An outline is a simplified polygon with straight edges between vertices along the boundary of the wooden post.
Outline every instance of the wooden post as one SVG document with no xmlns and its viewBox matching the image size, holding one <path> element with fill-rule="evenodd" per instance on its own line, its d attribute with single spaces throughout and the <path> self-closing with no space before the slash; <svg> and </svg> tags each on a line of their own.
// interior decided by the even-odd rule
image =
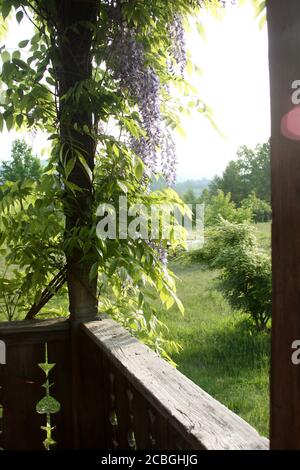
<svg viewBox="0 0 300 470">
<path fill-rule="evenodd" d="M 300 80 L 300 0 L 267 0 L 267 15 L 269 34 L 269 58 L 270 72 L 272 129 L 271 146 L 272 201 L 273 213 L 272 236 L 273 270 L 273 313 L 272 336 L 271 393 L 271 449 L 300 449 L 300 365 L 293 364 L 292 359 L 293 350 L 292 345 L 295 340 L 300 340 L 300 127 L 299 108 L 292 100 L 292 85 L 295 80 Z"/>
<path fill-rule="evenodd" d="M 57 55 L 59 59 L 57 70 L 57 79 L 59 91 L 59 127 L 63 159 L 67 164 L 75 161 L 67 181 L 81 190 L 74 193 L 66 183 L 65 190 L 64 204 L 66 219 L 65 241 L 71 241 L 66 249 L 67 267 L 67 276 L 70 317 L 72 325 L 71 337 L 72 403 L 73 431 L 73 448 L 80 449 L 80 432 L 83 414 L 80 414 L 82 397 L 81 396 L 82 369 L 79 362 L 80 341 L 78 335 L 80 323 L 84 320 L 96 319 L 98 313 L 97 290 L 97 277 L 90 281 L 89 272 L 97 258 L 96 248 L 93 240 L 89 240 L 84 248 L 74 236 L 84 230 L 86 234 L 91 230 L 93 222 L 94 198 L 92 179 L 86 170 L 87 166 L 92 175 L 94 169 L 96 145 L 95 141 L 89 133 L 81 132 L 85 125 L 90 131 L 96 127 L 95 110 L 91 109 L 87 99 L 83 92 L 79 100 L 66 100 L 67 93 L 75 90 L 77 86 L 92 78 L 92 64 L 93 28 L 88 27 L 82 23 L 87 22 L 96 27 L 99 4 L 96 0 L 55 0 L 56 25 L 58 33 L 57 48 Z M 78 152 L 84 160 L 85 167 L 78 156 Z"/>
<path fill-rule="evenodd" d="M 81 131 L 85 126 L 91 131 L 95 125 L 95 115 L 89 105 L 85 94 L 77 101 L 66 100 L 66 94 L 73 90 L 79 85 L 92 78 L 92 54 L 93 30 L 79 23 L 84 21 L 96 26 L 97 22 L 98 4 L 97 0 L 56 0 L 56 21 L 58 33 L 57 50 L 59 61 L 56 72 L 59 91 L 59 129 L 62 148 L 62 156 L 66 163 L 75 162 L 68 178 L 68 182 L 81 190 L 74 193 L 66 183 L 64 200 L 66 223 L 65 237 L 67 242 L 73 235 L 85 230 L 87 234 L 93 225 L 94 196 L 92 180 L 78 156 L 78 152 L 92 175 L 94 167 L 96 144 L 92 136 Z M 97 279 L 89 280 L 89 272 L 96 259 L 97 252 L 92 240 L 89 240 L 90 246 L 89 250 L 85 250 L 78 241 L 70 243 L 66 251 L 67 263 L 67 276 L 71 321 L 96 318 L 98 306 L 96 296 L 97 286 Z"/>
</svg>

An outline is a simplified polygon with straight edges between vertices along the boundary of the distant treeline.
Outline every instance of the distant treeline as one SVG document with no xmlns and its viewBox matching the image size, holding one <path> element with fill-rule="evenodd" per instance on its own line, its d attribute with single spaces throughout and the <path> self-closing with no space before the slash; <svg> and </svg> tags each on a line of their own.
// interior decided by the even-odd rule
<svg viewBox="0 0 300 470">
<path fill-rule="evenodd" d="M 220 215 L 228 220 L 225 214 L 233 209 L 239 209 L 239 215 L 244 210 L 249 209 L 252 213 L 252 219 L 256 222 L 269 220 L 271 216 L 270 197 L 271 199 L 270 180 L 270 145 L 268 141 L 267 143 L 259 144 L 253 149 L 243 146 L 238 149 L 237 158 L 229 162 L 222 176 L 215 176 L 214 178 L 202 192 L 199 197 L 190 185 L 188 189 L 182 196 L 187 204 L 205 203 L 208 209 L 212 209 L 216 216 Z"/>
<path fill-rule="evenodd" d="M 226 194 L 230 192 L 232 200 L 239 206 L 241 205 L 243 200 L 247 198 L 251 193 L 255 193 L 256 196 L 263 201 L 270 202 L 271 195 L 270 184 L 270 143 L 259 144 L 253 149 L 243 146 L 238 149 L 237 156 L 235 160 L 230 161 L 221 177 L 216 176 L 210 184 L 208 190 L 212 194 L 217 194 L 218 190 L 222 190 Z"/>
<path fill-rule="evenodd" d="M 182 197 L 187 191 L 192 190 L 196 197 L 200 197 L 204 189 L 208 187 L 211 182 L 212 181 L 206 178 L 203 178 L 199 180 L 186 180 L 182 182 L 177 182 L 174 187 L 174 190 Z M 160 179 L 152 181 L 152 190 L 156 190 L 165 188 L 166 184 L 163 178 L 158 178 Z"/>
</svg>

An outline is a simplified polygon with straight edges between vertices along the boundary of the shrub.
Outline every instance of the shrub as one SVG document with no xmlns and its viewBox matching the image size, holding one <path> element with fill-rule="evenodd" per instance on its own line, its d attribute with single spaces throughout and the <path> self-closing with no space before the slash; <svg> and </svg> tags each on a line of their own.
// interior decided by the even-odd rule
<svg viewBox="0 0 300 470">
<path fill-rule="evenodd" d="M 246 224 L 233 224 L 223 220 L 223 225 L 216 230 L 210 241 L 211 248 L 210 249 L 211 255 L 210 266 L 222 270 L 219 279 L 219 287 L 233 308 L 238 310 L 241 309 L 251 315 L 257 329 L 261 330 L 266 328 L 271 315 L 271 294 L 272 290 L 271 281 L 271 261 L 269 255 L 260 250 L 257 244 L 256 238 L 252 227 Z"/>
<path fill-rule="evenodd" d="M 217 194 L 211 197 L 206 205 L 205 210 L 205 226 L 212 226 L 219 225 L 222 223 L 222 219 L 228 220 L 230 222 L 241 223 L 245 221 L 250 222 L 252 218 L 252 212 L 251 208 L 247 207 L 237 208 L 235 204 L 231 199 L 231 193 L 224 194 L 223 190 L 219 190 Z"/>
<path fill-rule="evenodd" d="M 258 222 L 265 222 L 270 220 L 272 212 L 270 204 L 266 201 L 259 199 L 253 191 L 247 198 L 242 201 L 242 208 L 251 210 L 253 215 L 253 221 L 257 223 Z"/>
<path fill-rule="evenodd" d="M 189 259 L 204 264 L 211 269 L 217 269 L 221 271 L 218 280 L 218 286 L 224 296 L 229 302 L 232 308 L 243 311 L 249 314 L 258 330 L 266 329 L 271 315 L 271 294 L 272 290 L 271 281 L 271 261 L 269 256 L 258 247 L 253 227 L 247 223 L 239 224 L 231 223 L 223 219 L 220 225 L 209 230 L 206 235 L 206 242 L 203 249 L 189 253 Z"/>
</svg>

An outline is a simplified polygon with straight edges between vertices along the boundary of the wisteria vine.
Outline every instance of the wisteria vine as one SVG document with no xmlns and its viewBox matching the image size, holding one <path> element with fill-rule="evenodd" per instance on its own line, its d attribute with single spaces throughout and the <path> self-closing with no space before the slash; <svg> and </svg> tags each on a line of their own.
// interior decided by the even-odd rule
<svg viewBox="0 0 300 470">
<path fill-rule="evenodd" d="M 171 133 L 164 124 L 161 109 L 161 84 L 159 76 L 153 68 L 146 63 L 143 44 L 139 41 L 136 29 L 130 29 L 123 20 L 120 24 L 120 32 L 116 40 L 113 44 L 117 75 L 120 81 L 121 89 L 127 93 L 137 103 L 141 118 L 141 126 L 146 135 L 138 139 L 130 136 L 130 146 L 135 153 L 140 156 L 148 169 L 152 172 L 157 173 L 159 165 L 159 154 L 161 162 L 161 171 L 167 183 L 173 185 L 176 179 L 176 149 Z M 173 45 L 172 50 L 173 58 L 183 75 L 186 62 L 186 53 L 183 24 L 179 15 L 175 15 L 174 20 L 169 29 L 170 39 Z"/>
<path fill-rule="evenodd" d="M 161 110 L 161 95 L 162 89 L 167 87 L 166 83 L 161 83 L 159 75 L 155 69 L 147 63 L 145 48 L 139 37 L 139 30 L 137 26 L 129 24 L 122 14 L 121 2 L 111 2 L 112 23 L 117 24 L 117 33 L 111 44 L 115 64 L 115 73 L 120 82 L 120 87 L 137 105 L 141 118 L 141 126 L 146 135 L 138 139 L 130 136 L 130 147 L 144 162 L 150 173 L 158 173 L 159 168 L 168 185 L 173 186 L 176 181 L 176 150 L 171 131 L 166 127 Z M 169 51 L 169 59 L 167 63 L 170 75 L 183 77 L 187 61 L 187 53 L 183 17 L 179 12 L 175 12 L 166 29 L 170 46 Z M 204 0 L 191 0 L 191 6 L 203 7 L 205 3 L 215 3 L 222 7 L 235 3 L 235 0 L 212 0 L 208 2 Z"/>
</svg>

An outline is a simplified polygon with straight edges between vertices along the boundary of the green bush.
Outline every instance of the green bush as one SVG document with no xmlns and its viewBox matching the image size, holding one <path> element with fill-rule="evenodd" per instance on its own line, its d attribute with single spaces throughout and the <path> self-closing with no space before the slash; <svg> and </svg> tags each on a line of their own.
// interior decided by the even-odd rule
<svg viewBox="0 0 300 470">
<path fill-rule="evenodd" d="M 189 259 L 206 265 L 208 268 L 221 270 L 218 280 L 219 288 L 232 307 L 237 310 L 242 310 L 249 314 L 255 325 L 258 330 L 266 329 L 271 316 L 271 294 L 272 290 L 271 281 L 271 262 L 270 257 L 258 247 L 253 227 L 247 223 L 239 224 L 231 223 L 223 219 L 221 224 L 208 231 L 206 237 L 206 242 L 203 249 L 189 253 Z"/>
<path fill-rule="evenodd" d="M 242 201 L 241 207 L 245 209 L 249 209 L 252 211 L 253 217 L 253 221 L 257 223 L 260 222 L 265 222 L 270 221 L 272 212 L 270 204 L 266 201 L 259 199 L 253 191 L 247 198 Z"/>
<path fill-rule="evenodd" d="M 235 204 L 231 199 L 231 193 L 224 194 L 223 190 L 218 190 L 217 194 L 211 197 L 205 206 L 205 226 L 215 226 L 220 224 L 222 219 L 228 220 L 230 222 L 240 223 L 245 221 L 250 222 L 252 218 L 252 211 L 250 207 L 244 208 L 237 208 Z"/>
</svg>

